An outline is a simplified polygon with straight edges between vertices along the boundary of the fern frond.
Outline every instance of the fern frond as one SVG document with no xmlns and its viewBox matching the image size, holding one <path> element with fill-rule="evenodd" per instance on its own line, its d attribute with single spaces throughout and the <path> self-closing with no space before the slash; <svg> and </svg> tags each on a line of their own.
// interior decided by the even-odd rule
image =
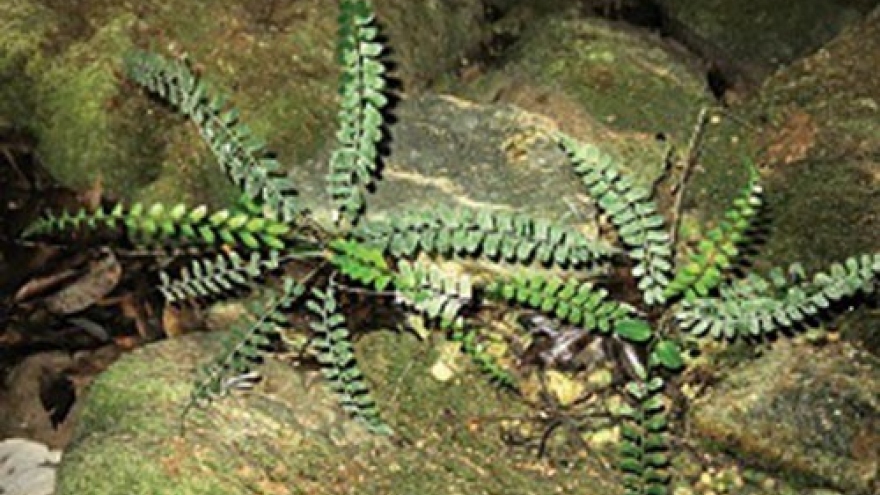
<svg viewBox="0 0 880 495">
<path fill-rule="evenodd" d="M 371 432 L 379 434 L 391 434 L 392 430 L 380 417 L 377 406 L 370 394 L 368 385 L 357 364 L 349 330 L 345 327 L 345 317 L 338 309 L 332 282 L 326 291 L 315 288 L 312 291 L 312 298 L 306 301 L 307 308 L 319 318 L 310 324 L 315 333 L 314 347 L 323 374 L 344 410 L 366 426 Z"/>
<path fill-rule="evenodd" d="M 621 426 L 621 438 L 618 467 L 624 473 L 623 482 L 627 495 L 665 495 L 669 493 L 668 487 L 670 479 L 667 469 L 669 462 L 667 432 L 668 426 L 662 394 L 664 386 L 663 380 L 658 377 L 650 377 L 647 370 L 641 379 L 629 382 L 625 388 L 629 404 L 624 406 L 622 412 L 624 422 Z"/>
<path fill-rule="evenodd" d="M 860 292 L 870 293 L 876 290 L 880 271 L 880 254 L 866 255 L 848 258 L 845 262 L 832 264 L 828 272 L 818 272 L 811 281 L 807 280 L 801 266 L 794 263 L 785 274 L 779 267 L 771 271 L 768 279 L 754 274 L 721 287 L 717 297 L 685 300 L 676 315 L 681 328 L 697 336 L 708 334 L 717 339 L 758 336 L 780 330 L 791 329 L 820 314 L 834 303 L 852 297 Z"/>
<path fill-rule="evenodd" d="M 732 264 L 739 252 L 739 245 L 743 240 L 761 204 L 761 196 L 762 190 L 759 184 L 757 171 L 752 166 L 749 184 L 726 212 L 724 220 L 716 227 L 708 232 L 705 238 L 699 242 L 696 251 L 689 256 L 665 290 L 665 297 L 671 298 L 683 293 L 689 299 L 706 296 L 709 292 L 721 283 L 724 273 Z"/>
<path fill-rule="evenodd" d="M 85 228 L 92 230 L 122 228 L 134 242 L 173 241 L 178 243 L 211 245 L 220 242 L 253 250 L 262 248 L 283 249 L 285 245 L 285 237 L 290 231 L 290 227 L 283 223 L 270 219 L 245 213 L 232 213 L 226 209 L 210 213 L 205 205 L 192 208 L 179 204 L 169 208 L 159 202 L 148 207 L 140 203 L 135 203 L 128 208 L 118 203 L 111 209 L 100 208 L 94 211 L 81 209 L 73 213 L 64 212 L 57 216 L 51 213 L 31 225 L 25 232 L 25 236 L 48 234 Z"/>
<path fill-rule="evenodd" d="M 280 293 L 272 290 L 266 303 L 262 305 L 251 307 L 251 316 L 245 318 L 232 328 L 229 337 L 223 342 L 223 350 L 213 362 L 201 368 L 197 382 L 192 391 L 190 399 L 184 410 L 184 417 L 191 407 L 202 407 L 228 392 L 227 382 L 230 377 L 234 377 L 250 371 L 258 357 L 270 343 L 270 337 L 277 333 L 279 327 L 287 326 L 288 320 L 285 312 L 305 292 L 305 287 L 293 278 L 285 277 Z"/>
<path fill-rule="evenodd" d="M 212 259 L 206 258 L 192 260 L 189 267 L 184 267 L 174 280 L 166 271 L 160 272 L 160 291 L 170 304 L 192 299 L 217 297 L 228 293 L 236 288 L 244 287 L 259 277 L 278 269 L 281 265 L 281 256 L 279 251 L 271 250 L 267 255 L 257 252 L 251 252 L 249 259 L 245 260 L 235 251 L 219 253 Z"/>
<path fill-rule="evenodd" d="M 345 220 L 351 224 L 355 224 L 364 207 L 365 188 L 372 182 L 378 166 L 378 144 L 382 138 L 383 117 L 381 111 L 388 101 L 383 92 L 386 86 L 384 65 L 379 59 L 384 47 L 376 40 L 378 33 L 372 8 L 368 0 L 340 0 L 338 43 L 338 56 L 342 69 L 339 85 L 341 101 L 338 119 L 340 127 L 337 132 L 337 147 L 332 154 L 327 179 L 329 193 L 336 207 L 337 220 Z"/>
<path fill-rule="evenodd" d="M 292 182 L 281 169 L 280 164 L 265 148 L 265 143 L 253 135 L 248 126 L 240 123 L 237 110 L 226 105 L 224 97 L 217 94 L 191 70 L 186 60 L 170 61 L 158 55 L 142 51 L 133 51 L 126 57 L 124 67 L 126 75 L 132 80 L 169 103 L 195 123 L 201 135 L 218 160 L 229 179 L 250 198 L 268 207 L 283 222 L 292 224 L 302 212 L 295 201 L 296 192 Z"/>
<path fill-rule="evenodd" d="M 402 215 L 383 222 L 376 221 L 362 224 L 353 231 L 353 237 L 382 249 L 395 257 L 413 257 L 420 251 L 445 256 L 484 256 L 493 260 L 526 264 L 537 261 L 545 265 L 555 265 L 565 267 L 578 267 L 597 262 L 613 253 L 615 249 L 600 242 L 589 240 L 574 229 L 554 224 L 542 219 L 534 219 L 524 214 L 444 208 Z"/>
<path fill-rule="evenodd" d="M 512 374 L 499 363 L 498 359 L 487 351 L 485 344 L 480 341 L 479 332 L 473 328 L 466 328 L 462 327 L 454 331 L 451 337 L 453 341 L 460 343 L 461 349 L 483 373 L 487 374 L 491 382 L 501 387 L 517 390 L 517 381 Z"/>
<path fill-rule="evenodd" d="M 548 315 L 552 315 L 561 320 L 580 327 L 588 331 L 594 330 L 604 333 L 611 331 L 617 321 L 629 318 L 633 310 L 627 305 L 607 300 L 608 293 L 606 289 L 596 288 L 590 282 L 581 282 L 573 278 L 566 280 L 553 276 L 547 277 L 535 275 L 530 277 L 522 276 L 506 279 L 496 279 L 485 289 L 488 295 L 504 300 L 539 310 Z"/>
<path fill-rule="evenodd" d="M 672 268 L 672 245 L 663 218 L 658 212 L 648 190 L 634 184 L 631 178 L 623 174 L 610 157 L 593 145 L 581 143 L 566 135 L 558 134 L 557 138 L 562 148 L 569 156 L 577 173 L 600 208 L 608 214 L 629 254 L 636 263 L 633 269 L 633 276 L 639 280 L 638 285 L 646 305 L 662 304 L 666 299 L 664 291 L 669 282 L 669 275 Z"/>
</svg>

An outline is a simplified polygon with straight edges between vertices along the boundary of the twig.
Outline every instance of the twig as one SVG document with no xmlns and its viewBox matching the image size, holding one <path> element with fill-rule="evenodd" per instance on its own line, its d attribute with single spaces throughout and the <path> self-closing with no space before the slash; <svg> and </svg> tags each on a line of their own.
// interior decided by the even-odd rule
<svg viewBox="0 0 880 495">
<path fill-rule="evenodd" d="M 686 185 L 692 170 L 696 164 L 699 157 L 700 147 L 705 131 L 709 110 L 709 106 L 704 106 L 700 110 L 687 147 L 687 152 L 683 161 L 683 168 L 679 182 L 673 185 L 672 191 L 675 195 L 672 211 L 672 223 L 670 235 L 670 242 L 672 246 L 676 245 L 679 229 L 681 217 L 681 211 Z"/>
</svg>

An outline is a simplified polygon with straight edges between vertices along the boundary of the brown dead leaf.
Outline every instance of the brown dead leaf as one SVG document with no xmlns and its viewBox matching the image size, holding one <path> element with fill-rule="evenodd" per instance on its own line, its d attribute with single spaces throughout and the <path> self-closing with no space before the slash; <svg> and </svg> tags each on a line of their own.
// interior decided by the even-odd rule
<svg viewBox="0 0 880 495">
<path fill-rule="evenodd" d="M 128 351 L 133 350 L 137 348 L 142 345 L 143 341 L 139 336 L 132 336 L 114 336 L 113 341 L 117 348 L 123 351 Z"/>
<path fill-rule="evenodd" d="M 79 312 L 93 305 L 108 295 L 119 283 L 122 272 L 121 266 L 112 251 L 106 250 L 103 257 L 90 262 L 85 273 L 62 289 L 45 299 L 45 303 L 48 310 L 56 314 L 64 315 Z"/>
<path fill-rule="evenodd" d="M 782 126 L 774 130 L 770 136 L 767 151 L 768 163 L 786 165 L 806 159 L 815 144 L 818 127 L 811 115 L 803 110 L 794 109 L 787 117 Z"/>
<path fill-rule="evenodd" d="M 66 269 L 46 276 L 33 278 L 24 284 L 16 293 L 13 298 L 14 304 L 20 304 L 32 299 L 45 296 L 72 280 L 80 273 L 79 270 L 71 269 Z"/>
<path fill-rule="evenodd" d="M 152 341 L 161 336 L 160 332 L 159 323 L 156 316 L 157 310 L 150 303 L 148 299 L 140 295 L 136 292 L 129 292 L 111 300 L 106 300 L 102 303 L 110 305 L 114 304 L 118 305 L 123 316 L 134 321 L 135 326 L 140 337 L 146 341 Z"/>
<path fill-rule="evenodd" d="M 205 324 L 201 312 L 194 308 L 188 307 L 176 307 L 166 303 L 162 313 L 162 326 L 167 336 L 173 338 L 204 328 Z"/>
</svg>

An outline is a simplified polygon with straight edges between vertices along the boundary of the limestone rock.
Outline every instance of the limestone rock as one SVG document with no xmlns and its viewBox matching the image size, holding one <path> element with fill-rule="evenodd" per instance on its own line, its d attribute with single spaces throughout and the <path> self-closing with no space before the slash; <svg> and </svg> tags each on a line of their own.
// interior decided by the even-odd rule
<svg viewBox="0 0 880 495">
<path fill-rule="evenodd" d="M 55 491 L 56 472 L 57 466 L 61 459 L 61 452 L 57 450 L 50 450 L 43 444 L 26 439 L 16 438 L 11 438 L 0 441 L 0 493 L 7 495 L 52 495 Z"/>
</svg>

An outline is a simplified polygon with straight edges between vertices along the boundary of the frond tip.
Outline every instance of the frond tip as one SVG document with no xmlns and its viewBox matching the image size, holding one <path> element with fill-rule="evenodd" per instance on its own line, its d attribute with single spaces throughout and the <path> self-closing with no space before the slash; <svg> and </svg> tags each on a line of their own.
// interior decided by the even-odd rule
<svg viewBox="0 0 880 495">
<path fill-rule="evenodd" d="M 758 181 L 757 171 L 752 166 L 749 184 L 726 212 L 724 220 L 715 228 L 709 231 L 704 239 L 700 241 L 695 252 L 693 252 L 677 271 L 675 277 L 666 288 L 665 295 L 670 298 L 682 293 L 688 298 L 705 296 L 721 282 L 725 270 L 730 268 L 739 252 L 739 246 L 744 240 L 761 204 L 762 189 Z"/>
</svg>

